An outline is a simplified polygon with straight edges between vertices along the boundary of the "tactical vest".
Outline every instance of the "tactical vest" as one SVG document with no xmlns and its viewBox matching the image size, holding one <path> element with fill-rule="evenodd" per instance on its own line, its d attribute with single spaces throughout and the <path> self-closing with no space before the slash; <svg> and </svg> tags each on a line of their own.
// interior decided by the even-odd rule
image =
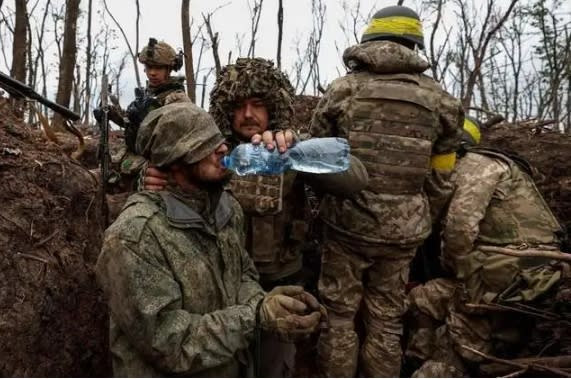
<svg viewBox="0 0 571 379">
<path fill-rule="evenodd" d="M 480 223 L 480 232 L 478 238 L 481 242 L 500 245 L 525 243 L 534 244 L 540 244 L 559 243 L 557 234 L 562 232 L 561 226 L 537 188 L 533 180 L 526 172 L 526 165 L 521 166 L 505 154 L 497 150 L 482 148 L 470 148 L 469 152 L 483 155 L 500 160 L 509 165 L 511 176 L 504 184 L 500 183 L 500 187 L 507 184 L 508 188 L 499 188 L 499 195 L 495 194 L 491 201 L 484 218 Z"/>
<path fill-rule="evenodd" d="M 433 91 L 421 87 L 418 75 L 407 74 L 369 76 L 366 81 L 360 81 L 360 86 L 351 102 L 348 114 L 349 140 L 353 154 L 363 162 L 369 174 L 369 190 L 379 193 L 398 194 L 416 194 L 421 192 L 426 177 L 430 171 L 430 158 L 439 123 L 438 112 L 439 97 L 435 96 Z"/>
<path fill-rule="evenodd" d="M 291 171 L 278 176 L 234 176 L 230 183 L 233 195 L 237 198 L 245 214 L 248 226 L 247 237 L 247 247 L 263 279 L 270 280 L 276 280 L 297 272 L 301 267 L 301 255 L 297 248 L 299 243 L 305 240 L 308 229 L 308 222 L 303 219 L 303 202 L 305 198 L 303 191 L 303 183 L 296 181 L 296 173 Z M 302 202 L 301 207 L 298 202 Z"/>
</svg>

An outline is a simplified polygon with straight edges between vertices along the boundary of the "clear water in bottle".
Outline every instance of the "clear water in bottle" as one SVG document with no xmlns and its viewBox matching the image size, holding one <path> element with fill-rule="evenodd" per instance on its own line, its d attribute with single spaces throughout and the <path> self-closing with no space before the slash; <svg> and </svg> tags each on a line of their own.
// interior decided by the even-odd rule
<svg viewBox="0 0 571 379">
<path fill-rule="evenodd" d="M 239 175 L 252 175 L 256 174 L 275 175 L 291 169 L 298 171 L 318 174 L 339 172 L 347 170 L 349 166 L 349 156 L 350 148 L 346 139 L 338 138 L 316 138 L 299 142 L 282 155 L 276 149 L 269 151 L 261 145 L 243 144 L 239 145 L 228 155 L 223 158 L 223 165 Z"/>
</svg>

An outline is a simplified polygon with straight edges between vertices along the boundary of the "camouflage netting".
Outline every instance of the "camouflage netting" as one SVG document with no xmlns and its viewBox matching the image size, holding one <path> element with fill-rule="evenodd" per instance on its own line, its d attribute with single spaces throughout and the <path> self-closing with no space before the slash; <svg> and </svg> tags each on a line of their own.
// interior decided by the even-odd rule
<svg viewBox="0 0 571 379">
<path fill-rule="evenodd" d="M 47 141 L 42 134 L 16 119 L 6 99 L 0 97 L 0 201 L 3 205 L 0 214 L 0 375 L 4 377 L 62 377 L 107 376 L 111 375 L 107 343 L 107 313 L 105 303 L 95 282 L 93 268 L 99 252 L 103 227 L 100 207 L 96 201 L 97 181 L 86 169 L 63 153 L 63 147 Z"/>
<path fill-rule="evenodd" d="M 294 98 L 294 90 L 286 75 L 273 66 L 273 62 L 260 58 L 238 58 L 235 64 L 225 66 L 219 75 L 214 88 L 211 93 L 209 111 L 225 135 L 230 135 L 234 109 L 240 102 L 253 97 L 259 97 L 264 101 L 269 111 L 269 129 L 289 129 L 293 111 L 292 105 Z"/>
</svg>

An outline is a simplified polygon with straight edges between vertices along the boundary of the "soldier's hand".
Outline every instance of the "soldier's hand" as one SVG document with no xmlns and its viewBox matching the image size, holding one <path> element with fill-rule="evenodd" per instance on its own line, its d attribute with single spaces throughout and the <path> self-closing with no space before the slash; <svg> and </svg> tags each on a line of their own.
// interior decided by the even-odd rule
<svg viewBox="0 0 571 379">
<path fill-rule="evenodd" d="M 143 187 L 144 190 L 153 191 L 161 191 L 165 189 L 168 182 L 167 179 L 167 174 L 166 174 L 155 167 L 147 167 L 144 172 Z"/>
<path fill-rule="evenodd" d="M 260 309 L 260 315 L 263 328 L 274 331 L 291 339 L 304 336 L 316 331 L 325 315 L 325 310 L 312 295 L 304 291 L 301 286 L 279 286 L 266 295 Z"/>
<path fill-rule="evenodd" d="M 251 144 L 258 144 L 263 143 L 265 147 L 269 150 L 273 150 L 277 147 L 279 152 L 282 153 L 286 152 L 295 142 L 295 133 L 290 129 L 283 131 L 271 131 L 267 130 L 261 134 L 255 134 L 251 139 Z"/>
</svg>

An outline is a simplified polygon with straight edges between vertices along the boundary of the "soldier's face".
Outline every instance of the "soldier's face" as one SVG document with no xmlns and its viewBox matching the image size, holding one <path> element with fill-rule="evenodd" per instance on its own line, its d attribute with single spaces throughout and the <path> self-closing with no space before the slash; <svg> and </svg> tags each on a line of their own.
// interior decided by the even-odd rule
<svg viewBox="0 0 571 379">
<path fill-rule="evenodd" d="M 166 83 L 170 75 L 170 71 L 168 67 L 164 66 L 159 66 L 145 64 L 145 72 L 149 83 L 152 87 L 156 87 Z"/>
<path fill-rule="evenodd" d="M 226 144 L 222 143 L 209 155 L 200 161 L 190 166 L 190 174 L 193 181 L 200 183 L 216 183 L 223 182 L 231 173 L 223 167 L 221 161 L 223 156 L 228 153 L 228 148 Z"/>
<path fill-rule="evenodd" d="M 233 131 L 241 138 L 249 141 L 252 136 L 256 134 L 260 134 L 267 130 L 269 119 L 269 114 L 266 106 L 263 100 L 259 98 L 249 98 L 239 104 L 237 108 L 234 110 Z"/>
</svg>

